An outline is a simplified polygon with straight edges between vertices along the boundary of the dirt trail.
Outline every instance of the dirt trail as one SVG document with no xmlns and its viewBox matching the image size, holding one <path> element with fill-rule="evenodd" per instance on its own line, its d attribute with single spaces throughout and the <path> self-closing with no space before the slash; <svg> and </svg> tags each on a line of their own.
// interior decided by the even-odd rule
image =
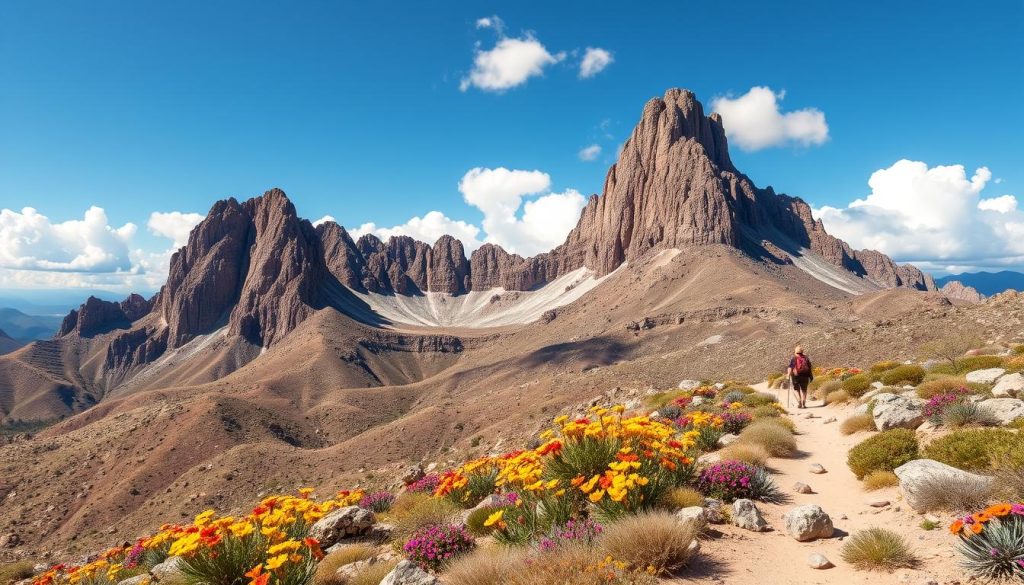
<svg viewBox="0 0 1024 585">
<path fill-rule="evenodd" d="M 754 533 L 731 526 L 712 526 L 723 534 L 702 542 L 701 560 L 682 578 L 670 583 L 727 583 L 731 585 L 794 584 L 857 584 L 906 583 L 918 585 L 966 580 L 955 564 L 954 551 L 955 540 L 945 529 L 949 517 L 937 514 L 942 526 L 929 532 L 919 527 L 924 517 L 914 512 L 903 502 L 897 487 L 867 493 L 846 465 L 847 450 L 867 437 L 867 432 L 844 437 L 839 430 L 840 422 L 852 414 L 853 407 L 824 406 L 812 400 L 806 410 L 791 408 L 790 415 L 797 426 L 799 455 L 790 459 L 771 459 L 769 465 L 778 486 L 791 500 L 781 505 L 757 504 L 773 530 L 763 533 Z M 892 529 L 903 534 L 921 561 L 917 569 L 901 569 L 887 573 L 857 571 L 843 562 L 840 553 L 843 539 L 859 530 L 878 526 Z M 783 516 L 789 509 L 802 504 L 818 504 L 832 519 L 836 530 L 834 538 L 804 543 L 798 542 L 786 533 Z M 810 569 L 806 558 L 813 553 L 824 554 L 835 566 L 825 570 Z M 813 494 L 797 494 L 792 489 L 795 482 L 807 483 L 813 490 Z M 808 470 L 812 463 L 820 463 L 828 472 L 814 475 Z M 876 508 L 868 504 L 877 501 L 890 501 L 890 506 Z M 777 391 L 780 402 L 786 404 L 785 391 Z M 763 383 L 754 388 L 771 392 Z"/>
</svg>

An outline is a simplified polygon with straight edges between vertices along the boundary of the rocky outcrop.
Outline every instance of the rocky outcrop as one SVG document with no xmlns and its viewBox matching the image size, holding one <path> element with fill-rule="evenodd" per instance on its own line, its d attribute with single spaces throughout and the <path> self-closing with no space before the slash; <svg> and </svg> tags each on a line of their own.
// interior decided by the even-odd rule
<svg viewBox="0 0 1024 585">
<path fill-rule="evenodd" d="M 956 486 L 984 486 L 991 483 L 992 478 L 967 472 L 934 460 L 926 459 L 917 459 L 898 467 L 894 471 L 900 481 L 900 485 L 906 502 L 915 510 L 921 512 L 929 511 L 926 494 L 936 483 L 941 481 L 944 489 L 956 489 Z"/>
<path fill-rule="evenodd" d="M 86 338 L 118 329 L 131 327 L 131 323 L 145 316 L 152 310 L 153 301 L 133 293 L 124 300 L 119 302 L 106 301 L 91 295 L 79 308 L 71 311 L 63 320 L 56 337 L 63 337 L 73 333 Z"/>
<path fill-rule="evenodd" d="M 348 506 L 333 511 L 316 522 L 310 529 L 309 535 L 317 540 L 323 548 L 329 547 L 346 538 L 365 535 L 371 530 L 376 520 L 373 512 L 358 506 Z"/>
<path fill-rule="evenodd" d="M 388 573 L 380 583 L 380 585 L 437 585 L 441 582 L 434 576 L 421 569 L 415 564 L 407 560 L 401 560 L 395 568 L 395 569 Z"/>
<path fill-rule="evenodd" d="M 923 408 L 926 403 L 923 399 L 887 393 L 881 393 L 872 398 L 873 406 L 871 410 L 876 428 L 881 431 L 897 428 L 916 429 L 924 422 L 924 413 Z"/>
<path fill-rule="evenodd" d="M 957 300 L 972 303 L 981 303 L 985 298 L 981 293 L 971 286 L 967 286 L 959 281 L 954 280 L 946 283 L 939 290 L 943 295 L 952 300 Z"/>
</svg>

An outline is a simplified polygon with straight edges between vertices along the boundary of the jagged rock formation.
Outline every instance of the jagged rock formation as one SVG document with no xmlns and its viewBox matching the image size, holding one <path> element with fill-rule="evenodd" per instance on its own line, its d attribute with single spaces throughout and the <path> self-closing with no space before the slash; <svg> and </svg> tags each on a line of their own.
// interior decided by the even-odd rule
<svg viewBox="0 0 1024 585">
<path fill-rule="evenodd" d="M 901 266 L 876 251 L 856 251 L 827 233 L 803 200 L 758 188 L 732 164 L 721 118 L 716 114 L 706 116 L 700 103 L 690 91 L 674 89 L 646 104 L 639 122 L 607 176 L 602 195 L 591 197 L 565 243 L 548 252 L 527 259 L 487 243 L 467 258 L 462 243 L 446 234 L 431 246 L 402 235 L 384 242 L 370 234 L 354 240 L 344 228 L 330 221 L 316 228 L 297 215 L 293 205 L 279 188 L 239 204 L 234 198 L 217 202 L 171 261 L 167 282 L 153 302 L 134 295 L 119 304 L 92 298 L 66 317 L 59 334 L 86 337 L 125 328 L 109 341 L 106 366 L 123 370 L 151 361 L 201 335 L 226 327 L 227 334 L 264 348 L 275 344 L 318 309 L 336 302 L 340 284 L 357 293 L 413 296 L 436 292 L 454 295 L 497 288 L 514 291 L 530 290 L 584 266 L 600 277 L 653 251 L 716 244 L 748 250 L 783 264 L 810 252 L 854 280 L 861 276 L 865 287 L 935 289 L 933 280 L 912 266 Z"/>
<path fill-rule="evenodd" d="M 938 290 L 949 299 L 975 303 L 981 302 L 986 298 L 974 288 L 965 285 L 959 281 L 953 280 L 946 283 Z"/>
</svg>

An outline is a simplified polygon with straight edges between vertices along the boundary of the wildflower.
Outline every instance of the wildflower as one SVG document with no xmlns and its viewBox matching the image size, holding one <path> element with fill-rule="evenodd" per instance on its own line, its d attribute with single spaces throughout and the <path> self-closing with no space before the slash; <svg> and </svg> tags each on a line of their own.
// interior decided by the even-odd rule
<svg viewBox="0 0 1024 585">
<path fill-rule="evenodd" d="M 489 516 L 484 523 L 484 527 L 490 527 L 495 525 L 501 522 L 504 515 L 505 511 L 504 509 L 500 509 Z"/>
</svg>

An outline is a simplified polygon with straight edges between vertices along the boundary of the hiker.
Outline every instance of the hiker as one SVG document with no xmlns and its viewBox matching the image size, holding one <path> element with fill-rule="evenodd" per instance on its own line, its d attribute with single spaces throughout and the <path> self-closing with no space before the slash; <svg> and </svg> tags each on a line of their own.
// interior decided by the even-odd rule
<svg viewBox="0 0 1024 585">
<path fill-rule="evenodd" d="M 801 346 L 796 346 L 794 350 L 794 355 L 791 359 L 787 371 L 787 375 L 791 381 L 793 389 L 796 390 L 799 402 L 798 408 L 806 408 L 806 403 L 808 387 L 809 383 L 813 380 L 813 367 L 810 360 L 805 354 Z"/>
</svg>

